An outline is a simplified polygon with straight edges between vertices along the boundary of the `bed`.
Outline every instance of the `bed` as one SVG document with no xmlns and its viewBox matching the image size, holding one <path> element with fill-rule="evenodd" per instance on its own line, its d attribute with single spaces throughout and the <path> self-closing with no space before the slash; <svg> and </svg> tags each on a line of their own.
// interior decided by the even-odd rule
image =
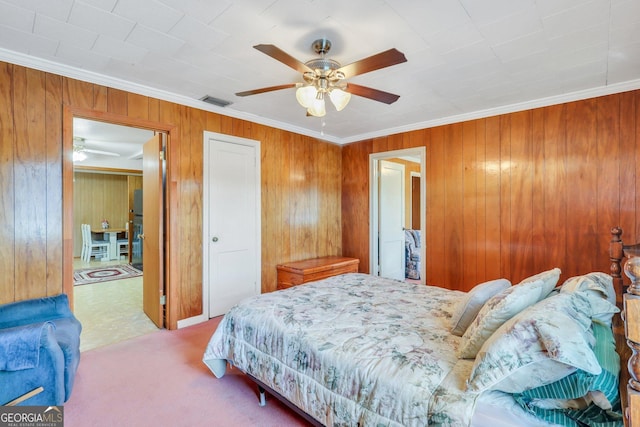
<svg viewBox="0 0 640 427">
<path fill-rule="evenodd" d="M 247 299 L 227 312 L 205 348 L 203 360 L 216 377 L 222 378 L 229 367 L 240 369 L 264 389 L 303 415 L 312 425 L 370 425 L 403 426 L 443 425 L 475 427 L 577 425 L 576 419 L 598 421 L 603 426 L 623 426 L 622 414 L 617 370 L 626 364 L 628 350 L 620 336 L 616 353 L 613 331 L 621 332 L 615 290 L 622 287 L 621 267 L 624 244 L 614 236 L 611 246 L 612 274 L 594 272 L 559 283 L 560 269 L 551 269 L 512 285 L 505 278 L 484 283 L 467 293 L 355 273 L 342 275 Z M 622 249 L 617 257 L 616 244 Z M 623 361 L 616 356 L 623 352 Z"/>
</svg>

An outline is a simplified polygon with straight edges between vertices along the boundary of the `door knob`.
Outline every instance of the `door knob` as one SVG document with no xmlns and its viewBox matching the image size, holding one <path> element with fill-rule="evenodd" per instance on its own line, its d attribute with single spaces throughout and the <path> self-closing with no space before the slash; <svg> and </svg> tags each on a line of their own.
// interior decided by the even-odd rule
<svg viewBox="0 0 640 427">
<path fill-rule="evenodd" d="M 218 237 L 213 237 L 212 240 L 212 242 L 217 242 L 219 240 Z"/>
<path fill-rule="evenodd" d="M 139 233 L 138 238 L 144 240 L 145 238 L 144 234 L 140 234 Z"/>
</svg>

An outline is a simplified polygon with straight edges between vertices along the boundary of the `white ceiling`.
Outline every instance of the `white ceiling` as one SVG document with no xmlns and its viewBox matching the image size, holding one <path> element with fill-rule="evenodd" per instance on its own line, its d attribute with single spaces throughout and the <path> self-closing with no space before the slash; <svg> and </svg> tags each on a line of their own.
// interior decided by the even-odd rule
<svg viewBox="0 0 640 427">
<path fill-rule="evenodd" d="M 74 149 L 83 152 L 87 157 L 82 161 L 73 161 L 75 165 L 90 167 L 135 170 L 142 170 L 142 146 L 154 135 L 152 131 L 79 118 L 73 118 Z"/>
<path fill-rule="evenodd" d="M 0 60 L 24 65 L 262 123 L 340 143 L 593 96 L 640 88 L 640 0 L 212 0 L 0 0 Z M 329 57 L 345 65 L 394 47 L 406 55 L 408 62 L 354 77 L 349 81 L 400 95 L 398 102 L 388 105 L 355 96 L 341 113 L 328 106 L 324 119 L 305 117 L 305 110 L 296 103 L 294 88 L 241 98 L 233 94 L 240 91 L 302 81 L 299 73 L 251 47 L 257 44 L 273 44 L 303 62 L 316 57 L 310 47 L 313 40 L 324 37 L 333 43 Z M 199 101 L 205 94 L 232 102 L 223 109 Z"/>
</svg>

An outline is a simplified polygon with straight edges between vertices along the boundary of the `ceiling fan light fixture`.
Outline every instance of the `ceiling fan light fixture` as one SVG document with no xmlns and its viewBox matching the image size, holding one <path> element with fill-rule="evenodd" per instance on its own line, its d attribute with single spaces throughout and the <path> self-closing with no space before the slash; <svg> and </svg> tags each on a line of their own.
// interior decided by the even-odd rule
<svg viewBox="0 0 640 427">
<path fill-rule="evenodd" d="M 321 117 L 325 116 L 326 112 L 325 103 L 323 98 L 317 99 L 319 98 L 314 98 L 312 104 L 307 108 L 307 112 L 311 115 L 317 117 Z"/>
<path fill-rule="evenodd" d="M 300 87 L 296 91 L 296 98 L 300 105 L 305 108 L 310 108 L 313 102 L 315 101 L 317 92 L 316 88 L 312 85 L 308 85 Z"/>
<path fill-rule="evenodd" d="M 337 111 L 341 111 L 346 107 L 349 102 L 351 98 L 351 94 L 338 88 L 335 88 L 330 91 L 329 96 L 331 100 Z"/>
</svg>

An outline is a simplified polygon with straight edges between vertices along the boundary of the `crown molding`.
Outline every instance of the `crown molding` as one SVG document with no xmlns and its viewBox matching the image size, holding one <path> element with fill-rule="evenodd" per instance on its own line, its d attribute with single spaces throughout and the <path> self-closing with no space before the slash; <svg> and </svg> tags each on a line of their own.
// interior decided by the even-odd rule
<svg viewBox="0 0 640 427">
<path fill-rule="evenodd" d="M 313 131 L 283 122 L 270 119 L 256 115 L 209 104 L 202 101 L 144 85 L 39 58 L 29 55 L 0 48 L 0 60 L 46 72 L 54 73 L 66 77 L 114 88 L 179 104 L 284 130 L 340 145 L 406 132 L 521 111 L 603 96 L 640 89 L 640 79 L 617 83 L 519 103 L 430 120 L 392 128 L 388 128 L 368 133 L 364 133 L 342 138 Z"/>
<path fill-rule="evenodd" d="M 401 133 L 439 126 L 511 113 L 565 103 L 630 91 L 640 89 L 640 79 L 633 80 L 569 93 L 518 103 L 472 112 L 425 121 L 369 133 L 361 134 L 352 137 L 340 139 L 342 144 L 356 142 L 368 139 L 372 139 Z"/>
<path fill-rule="evenodd" d="M 0 48 L 0 60 L 17 65 L 23 66 L 45 72 L 52 73 L 66 77 L 125 91 L 207 111 L 264 125 L 334 143 L 341 144 L 341 138 L 326 135 L 286 123 L 239 111 L 216 106 L 202 101 L 167 91 L 109 76 L 83 69 L 62 64 L 52 61 Z"/>
</svg>

